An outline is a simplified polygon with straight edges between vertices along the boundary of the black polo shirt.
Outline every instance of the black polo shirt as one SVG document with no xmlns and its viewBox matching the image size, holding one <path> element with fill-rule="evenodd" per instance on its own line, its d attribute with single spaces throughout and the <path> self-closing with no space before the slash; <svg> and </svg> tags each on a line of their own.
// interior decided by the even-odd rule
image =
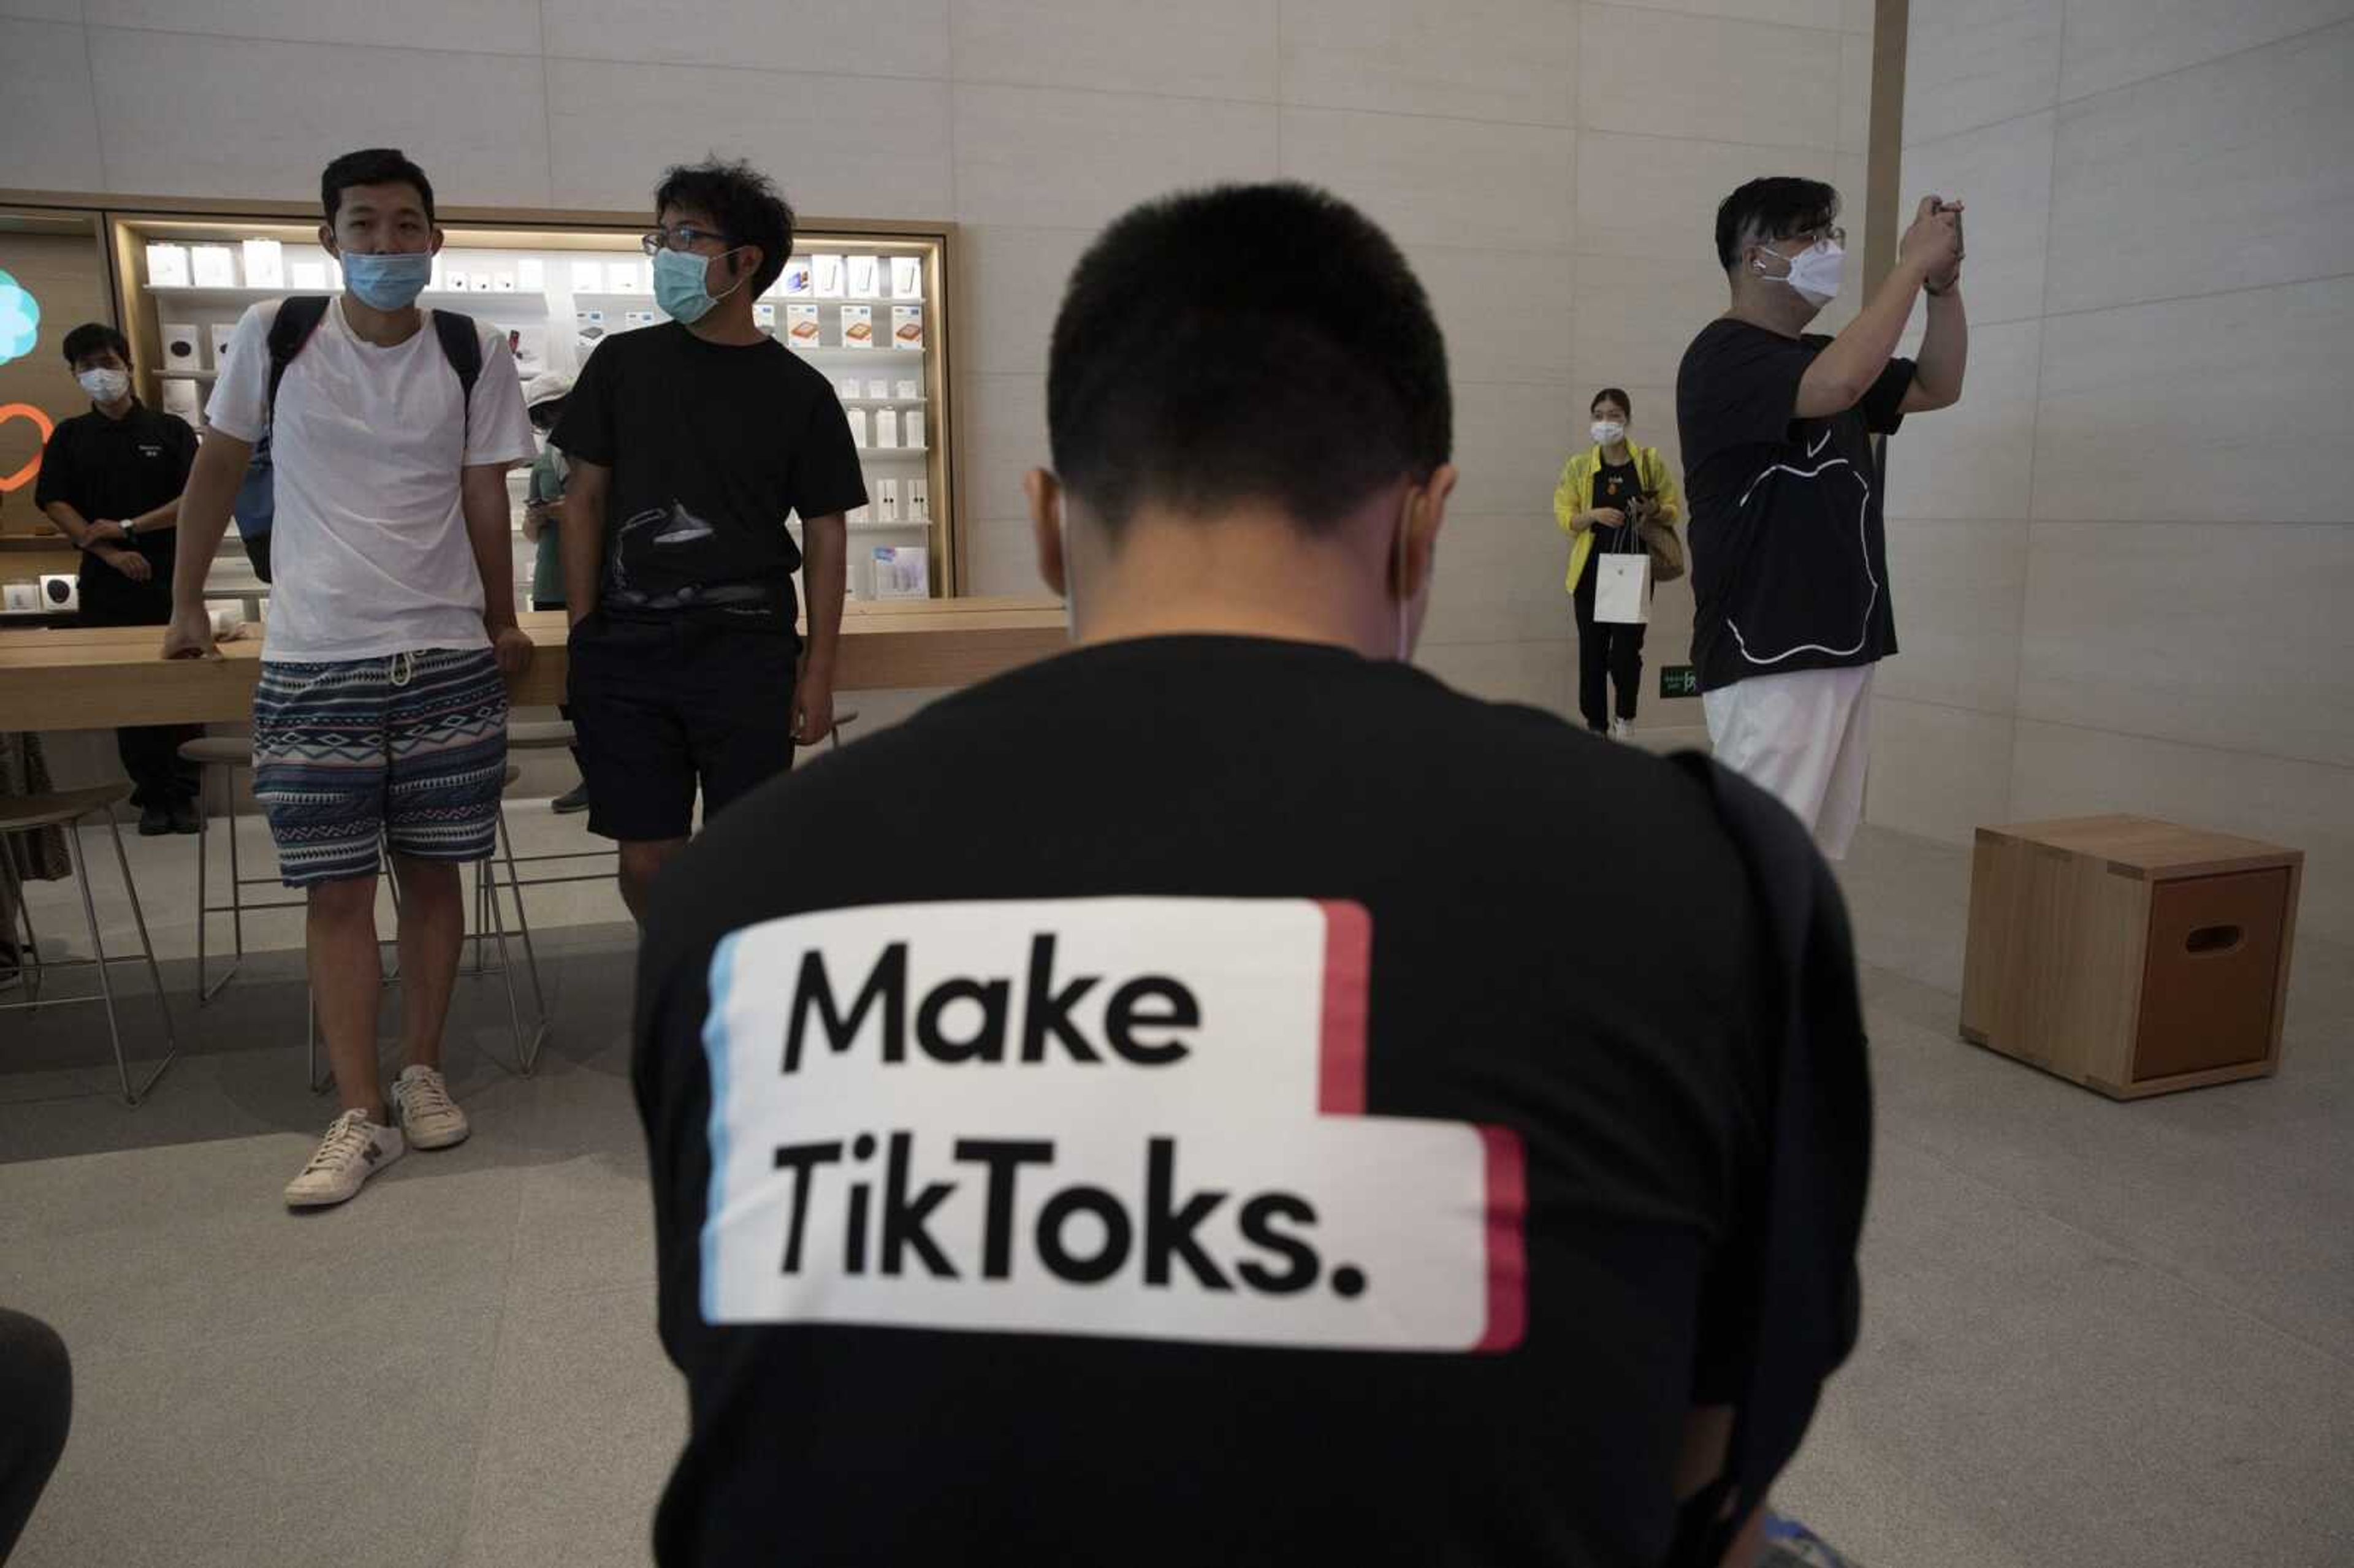
<svg viewBox="0 0 2354 1568">
<path fill-rule="evenodd" d="M 133 519 L 182 494 L 198 446 L 195 431 L 178 416 L 162 413 L 134 400 L 129 411 L 118 420 L 94 409 L 59 423 L 46 445 L 35 498 L 40 508 L 59 501 L 71 506 L 88 522 Z M 164 530 L 136 535 L 134 543 L 168 584 L 177 531 Z"/>
</svg>

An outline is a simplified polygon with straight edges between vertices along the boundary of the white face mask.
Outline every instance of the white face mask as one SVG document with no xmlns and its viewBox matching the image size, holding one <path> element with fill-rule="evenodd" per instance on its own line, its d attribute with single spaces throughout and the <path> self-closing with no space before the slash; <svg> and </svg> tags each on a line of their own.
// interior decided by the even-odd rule
<svg viewBox="0 0 2354 1568">
<path fill-rule="evenodd" d="M 131 379 L 126 372 L 103 367 L 90 369 L 77 374 L 77 380 L 86 394 L 98 403 L 107 404 L 118 401 L 128 394 Z"/>
<path fill-rule="evenodd" d="M 1793 257 L 1782 258 L 1788 270 L 1776 279 L 1766 271 L 1762 258 L 1753 263 L 1760 276 L 1785 282 L 1819 310 L 1839 294 L 1843 279 L 1845 251 L 1842 247 L 1825 238 Z"/>
<path fill-rule="evenodd" d="M 1623 423 L 1613 421 L 1596 421 L 1590 426 L 1590 433 L 1596 445 L 1606 447 L 1623 440 L 1626 435 L 1626 427 Z"/>
</svg>

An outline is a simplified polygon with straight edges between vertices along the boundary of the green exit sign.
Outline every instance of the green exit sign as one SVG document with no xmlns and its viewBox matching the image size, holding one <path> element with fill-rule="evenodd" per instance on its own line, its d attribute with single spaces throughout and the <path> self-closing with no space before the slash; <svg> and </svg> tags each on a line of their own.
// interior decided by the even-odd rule
<svg viewBox="0 0 2354 1568">
<path fill-rule="evenodd" d="M 1659 676 L 1659 696 L 1663 699 L 1700 696 L 1700 687 L 1695 668 L 1691 665 L 1667 665 L 1661 667 Z"/>
</svg>

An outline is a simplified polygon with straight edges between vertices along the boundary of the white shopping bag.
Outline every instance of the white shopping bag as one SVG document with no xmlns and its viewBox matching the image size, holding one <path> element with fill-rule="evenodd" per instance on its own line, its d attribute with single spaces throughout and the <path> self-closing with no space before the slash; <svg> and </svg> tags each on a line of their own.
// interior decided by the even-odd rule
<svg viewBox="0 0 2354 1568">
<path fill-rule="evenodd" d="M 1651 560 L 1647 550 L 1628 553 L 1597 553 L 1593 563 L 1597 572 L 1596 586 L 1595 616 L 1596 621 L 1628 624 L 1648 623 Z"/>
</svg>

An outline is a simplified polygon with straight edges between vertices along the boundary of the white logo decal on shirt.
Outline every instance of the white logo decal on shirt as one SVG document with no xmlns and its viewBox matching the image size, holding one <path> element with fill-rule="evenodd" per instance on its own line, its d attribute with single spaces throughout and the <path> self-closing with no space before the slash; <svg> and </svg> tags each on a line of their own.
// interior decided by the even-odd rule
<svg viewBox="0 0 2354 1568">
<path fill-rule="evenodd" d="M 1364 1114 L 1371 919 L 1360 905 L 1299 900 L 1118 899 L 922 904 L 836 910 L 770 921 L 731 934 L 714 954 L 705 1041 L 712 1080 L 710 1194 L 702 1239 L 702 1312 L 712 1324 L 824 1322 L 1333 1348 L 1496 1352 L 1517 1346 L 1525 1322 L 1524 1175 L 1521 1139 L 1508 1128 Z"/>
</svg>

